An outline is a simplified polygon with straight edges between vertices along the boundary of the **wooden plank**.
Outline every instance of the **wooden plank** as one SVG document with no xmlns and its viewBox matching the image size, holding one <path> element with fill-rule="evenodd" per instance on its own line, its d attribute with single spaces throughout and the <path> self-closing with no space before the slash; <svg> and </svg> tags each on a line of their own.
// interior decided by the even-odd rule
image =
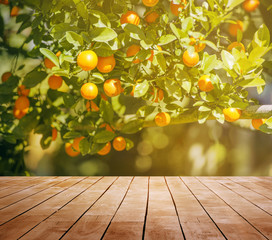
<svg viewBox="0 0 272 240">
<path fill-rule="evenodd" d="M 95 204 L 89 209 L 87 211 L 72 227 L 63 237 L 62 239 L 75 239 L 79 240 L 84 239 L 90 239 L 94 240 L 96 239 L 100 239 L 104 233 L 112 218 L 116 212 L 124 197 L 127 191 L 132 180 L 132 177 L 123 177 L 118 179 Z"/>
<path fill-rule="evenodd" d="M 242 197 L 246 199 L 256 206 L 260 208 L 265 211 L 271 215 L 272 215 L 272 201 L 267 198 L 263 196 L 258 193 L 254 192 L 249 189 L 230 180 L 229 179 L 221 178 L 222 179 L 218 179 L 217 181 L 236 193 Z"/>
<path fill-rule="evenodd" d="M 143 234 L 143 229 L 145 218 L 146 207 L 147 203 L 148 185 L 148 177 L 135 177 L 124 200 L 113 219 L 103 239 L 108 240 L 116 239 L 121 240 L 128 240 L 141 239 Z"/>
<path fill-rule="evenodd" d="M 268 214 L 248 201 L 229 189 L 223 185 L 215 181 L 205 177 L 199 178 L 199 180 L 212 191 L 216 194 L 227 204 L 237 212 L 253 226 L 265 236 L 269 239 L 272 239 L 272 216 Z"/>
<path fill-rule="evenodd" d="M 101 197 L 114 182 L 118 178 L 114 177 L 105 177 L 99 181 L 66 205 L 57 212 L 41 223 L 21 238 L 23 240 L 29 240 L 29 239 L 33 240 L 37 239 L 38 240 L 42 239 L 45 240 L 60 239 L 73 225 L 88 209 L 92 207 L 95 202 Z"/>
<path fill-rule="evenodd" d="M 225 202 L 212 192 L 205 186 L 200 183 L 196 178 L 192 177 L 181 177 L 182 180 L 194 195 L 199 201 L 202 206 L 213 220 L 227 239 L 231 239 L 235 240 L 240 239 L 265 239 L 265 237 L 254 228 L 229 206 Z"/>
<path fill-rule="evenodd" d="M 56 185 L 56 184 L 60 183 L 60 178 L 56 178 L 54 179 L 49 179 L 43 183 L 30 188 L 27 188 L 23 190 L 13 194 L 0 199 L 0 210 L 5 208 L 30 196 L 32 196 L 47 189 L 52 186 Z M 62 181 L 63 181 L 68 178 L 65 178 L 61 180 Z"/>
<path fill-rule="evenodd" d="M 24 199 L 8 207 L 1 210 L 0 211 L 0 225 L 2 225 L 21 214 L 27 211 L 43 202 L 65 190 L 65 189 L 70 187 L 83 179 L 82 177 L 75 177 L 73 178 L 69 178 L 65 181 L 62 182 L 34 195 Z"/>
<path fill-rule="evenodd" d="M 66 189 L 58 195 L 51 198 L 45 202 L 31 209 L 24 214 L 19 216 L 8 222 L 0 227 L 0 239 L 17 239 L 33 228 L 51 215 L 55 213 L 71 200 L 72 200 L 102 177 L 94 177 L 92 178 L 87 178 L 82 181 L 77 183 L 69 188 Z"/>
<path fill-rule="evenodd" d="M 244 177 L 229 177 L 229 179 L 253 191 L 258 193 L 271 200 L 272 200 L 272 191 L 264 187 L 250 181 L 245 179 L 242 178 Z"/>
<path fill-rule="evenodd" d="M 0 177 L 0 189 L 1 191 L 7 188 L 18 186 L 28 186 L 29 183 L 36 180 L 41 180 L 41 177 L 27 177 L 21 178 L 23 177 L 17 178 L 13 178 L 13 177 L 9 179 L 11 180 L 2 181 Z M 48 179 L 53 177 L 46 177 Z"/>
<path fill-rule="evenodd" d="M 26 181 L 23 180 L 18 182 L 19 183 L 15 182 L 15 183 L 13 182 L 10 186 L 0 190 L 0 199 L 4 197 L 8 196 L 26 189 L 29 188 L 30 188 L 36 185 L 41 184 L 47 181 L 53 181 L 51 180 L 57 177 L 43 177 L 41 178 L 36 178 Z"/>
<path fill-rule="evenodd" d="M 167 187 L 165 181 L 163 177 L 151 177 L 149 184 L 149 195 L 147 213 L 144 239 L 172 239 L 170 240 L 179 239 L 184 239 L 183 235 L 176 211 L 172 201 L 172 199 Z"/>
<path fill-rule="evenodd" d="M 260 177 L 245 177 L 246 180 L 256 183 L 256 184 L 264 187 L 265 188 L 272 190 L 272 178 L 267 178 L 269 177 L 264 178 Z"/>
<path fill-rule="evenodd" d="M 225 239 L 221 232 L 219 231 L 217 227 L 207 214 L 198 201 L 192 194 L 185 185 L 180 179 L 179 177 L 167 177 L 166 182 L 173 197 L 178 213 L 181 225 L 182 225 L 184 233 L 186 239 L 210 239 L 208 240 L 217 239 L 215 240 Z"/>
</svg>

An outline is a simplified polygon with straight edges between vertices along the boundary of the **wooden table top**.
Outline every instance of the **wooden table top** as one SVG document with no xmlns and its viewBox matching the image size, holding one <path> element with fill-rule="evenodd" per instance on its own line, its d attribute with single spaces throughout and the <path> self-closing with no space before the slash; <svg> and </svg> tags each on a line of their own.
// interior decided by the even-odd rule
<svg viewBox="0 0 272 240">
<path fill-rule="evenodd" d="M 77 239 L 119 239 L 129 240 L 134 239 L 232 239 L 244 239 L 248 240 L 257 239 L 272 239 L 272 177 L 0 177 L 0 240 L 23 239 L 27 240 L 34 239 Z"/>
</svg>

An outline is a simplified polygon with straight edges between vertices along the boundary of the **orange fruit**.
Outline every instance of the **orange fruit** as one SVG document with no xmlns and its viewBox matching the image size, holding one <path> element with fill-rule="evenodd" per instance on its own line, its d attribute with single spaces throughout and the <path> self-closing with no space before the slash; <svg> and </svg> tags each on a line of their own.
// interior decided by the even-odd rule
<svg viewBox="0 0 272 240">
<path fill-rule="evenodd" d="M 136 55 L 140 50 L 141 49 L 139 45 L 131 45 L 127 50 L 126 55 L 127 57 L 131 57 Z M 133 63 L 139 63 L 140 61 L 140 59 L 135 59 L 134 58 Z"/>
<path fill-rule="evenodd" d="M 6 82 L 12 75 L 12 73 L 10 72 L 5 72 L 2 76 L 2 82 Z"/>
<path fill-rule="evenodd" d="M 259 127 L 265 123 L 266 121 L 266 119 L 252 119 L 252 126 L 257 130 L 259 130 Z"/>
<path fill-rule="evenodd" d="M 169 125 L 169 124 L 171 120 L 171 118 L 169 114 L 165 112 L 162 112 L 158 113 L 155 117 L 155 121 L 156 125 L 161 127 Z"/>
<path fill-rule="evenodd" d="M 105 128 L 106 130 L 114 133 L 114 131 L 110 125 L 106 123 L 102 123 L 99 127 L 100 128 Z"/>
<path fill-rule="evenodd" d="M 56 66 L 52 61 L 47 58 L 44 59 L 44 64 L 46 68 L 51 69 Z"/>
<path fill-rule="evenodd" d="M 259 4 L 260 4 L 259 0 L 245 0 L 243 3 L 243 8 L 248 12 L 250 12 L 254 11 L 257 7 L 258 9 Z"/>
<path fill-rule="evenodd" d="M 142 0 L 143 4 L 148 7 L 152 7 L 156 5 L 157 4 L 159 0 Z"/>
<path fill-rule="evenodd" d="M 133 11 L 127 11 L 126 13 L 122 14 L 121 18 L 120 19 L 120 23 L 123 24 L 128 23 L 136 25 L 139 25 L 140 21 L 140 19 L 137 13 Z"/>
<path fill-rule="evenodd" d="M 113 148 L 117 151 L 123 151 L 126 147 L 126 139 L 125 141 L 124 137 L 120 136 L 118 137 L 116 137 L 113 141 Z"/>
<path fill-rule="evenodd" d="M 15 118 L 20 119 L 25 116 L 28 111 L 28 108 L 27 108 L 23 110 L 18 110 L 15 106 L 13 109 L 13 114 Z"/>
<path fill-rule="evenodd" d="M 190 51 L 186 50 L 183 55 L 183 62 L 186 66 L 190 67 L 194 67 L 199 61 L 199 54 L 196 52 L 190 53 L 188 52 Z"/>
<path fill-rule="evenodd" d="M 90 111 L 95 112 L 99 111 L 99 108 L 95 102 L 91 101 L 87 101 L 86 106 L 87 111 Z"/>
<path fill-rule="evenodd" d="M 196 44 L 196 39 L 194 37 L 190 37 L 191 40 L 190 45 L 194 46 L 196 52 L 199 52 L 205 49 L 206 45 L 205 43 L 200 43 Z M 200 40 L 205 40 L 204 37 L 201 36 L 199 39 Z"/>
<path fill-rule="evenodd" d="M 9 0 L 0 0 L 0 4 L 9 5 Z"/>
<path fill-rule="evenodd" d="M 61 55 L 61 51 L 58 51 L 56 54 L 57 58 L 58 57 Z"/>
<path fill-rule="evenodd" d="M 103 93 L 101 93 L 101 98 L 106 101 L 108 100 L 106 95 Z"/>
<path fill-rule="evenodd" d="M 80 150 L 79 145 L 81 140 L 85 138 L 84 136 L 80 136 L 82 137 L 78 137 L 73 140 L 73 142 L 72 147 L 74 151 L 80 152 Z"/>
<path fill-rule="evenodd" d="M 65 151 L 67 154 L 68 155 L 72 157 L 75 157 L 79 155 L 81 153 L 76 151 L 72 148 L 72 144 L 70 143 L 66 143 L 65 146 Z"/>
<path fill-rule="evenodd" d="M 144 18 L 147 23 L 152 23 L 156 22 L 156 21 L 159 17 L 160 15 L 155 11 L 150 11 L 152 12 L 148 12 L 145 17 L 146 18 Z"/>
<path fill-rule="evenodd" d="M 225 117 L 225 120 L 229 122 L 233 122 L 238 120 L 241 116 L 241 110 L 236 108 L 225 108 L 227 109 L 223 109 L 223 113 Z"/>
<path fill-rule="evenodd" d="M 200 90 L 205 92 L 209 92 L 214 89 L 214 87 L 210 79 L 210 76 L 208 75 L 204 75 L 200 77 L 198 81 L 198 85 Z"/>
<path fill-rule="evenodd" d="M 245 48 L 243 44 L 239 42 L 235 42 L 231 43 L 228 47 L 227 50 L 230 51 L 234 48 L 239 49 L 237 50 L 244 51 L 245 53 Z"/>
<path fill-rule="evenodd" d="M 244 31 L 243 30 L 243 22 L 242 22 L 238 20 L 237 22 L 236 20 L 236 24 L 231 23 L 230 25 L 229 23 L 229 32 L 231 36 L 236 37 L 237 35 L 238 30 Z"/>
<path fill-rule="evenodd" d="M 13 6 L 15 7 L 12 7 L 10 15 L 12 17 L 18 16 L 18 15 L 20 8 L 17 6 Z"/>
<path fill-rule="evenodd" d="M 157 89 L 156 94 L 156 96 L 154 96 L 153 102 L 157 103 L 163 99 L 164 97 L 164 93 L 162 89 L 156 88 Z M 151 92 L 151 95 L 155 95 L 154 90 Z"/>
<path fill-rule="evenodd" d="M 135 85 L 133 85 L 133 88 L 131 92 L 130 93 L 131 96 L 134 97 Z"/>
<path fill-rule="evenodd" d="M 57 133 L 57 129 L 53 127 L 52 130 L 52 141 L 55 141 L 57 137 L 58 131 Z"/>
<path fill-rule="evenodd" d="M 121 83 L 119 79 L 109 79 L 105 81 L 103 86 L 105 94 L 109 97 L 111 97 L 118 96 L 122 91 Z"/>
<path fill-rule="evenodd" d="M 171 2 L 170 7 L 172 13 L 176 16 L 180 15 L 179 14 L 179 9 L 184 9 L 186 4 L 187 4 L 187 0 L 180 0 L 182 1 L 180 2 L 184 4 L 174 4 L 173 1 Z"/>
<path fill-rule="evenodd" d="M 92 70 L 97 66 L 98 62 L 98 58 L 95 52 L 94 52 L 90 50 L 87 50 L 80 53 L 77 58 L 77 65 L 83 69 L 81 70 L 88 71 Z"/>
<path fill-rule="evenodd" d="M 51 89 L 55 90 L 61 87 L 63 81 L 62 77 L 55 75 L 51 75 L 53 76 L 50 76 L 48 80 L 48 84 Z"/>
<path fill-rule="evenodd" d="M 25 96 L 20 96 L 15 102 L 15 108 L 19 110 L 24 110 L 28 109 L 30 104 L 29 99 Z"/>
<path fill-rule="evenodd" d="M 101 73 L 107 73 L 111 72 L 114 68 L 116 64 L 116 62 L 114 56 L 115 55 L 110 55 L 112 56 L 104 57 L 98 57 L 98 61 L 97 68 Z"/>
<path fill-rule="evenodd" d="M 23 95 L 24 96 L 28 96 L 30 92 L 30 89 L 28 89 L 23 85 L 22 85 L 18 87 L 17 91 L 19 96 Z"/>
<path fill-rule="evenodd" d="M 111 144 L 109 141 L 98 153 L 98 154 L 104 156 L 102 155 L 107 155 L 109 153 L 111 149 Z"/>
<path fill-rule="evenodd" d="M 81 88 L 81 94 L 83 98 L 90 100 L 92 100 L 96 98 L 98 94 L 98 89 L 96 85 L 92 83 L 85 83 Z"/>
</svg>

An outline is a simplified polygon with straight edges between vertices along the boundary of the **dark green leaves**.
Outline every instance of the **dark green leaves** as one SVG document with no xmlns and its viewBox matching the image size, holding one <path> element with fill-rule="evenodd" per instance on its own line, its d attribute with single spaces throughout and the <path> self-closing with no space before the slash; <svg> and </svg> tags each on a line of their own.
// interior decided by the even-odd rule
<svg viewBox="0 0 272 240">
<path fill-rule="evenodd" d="M 122 127 L 121 132 L 127 134 L 133 134 L 141 130 L 143 126 L 144 121 L 141 119 L 135 119 L 137 120 L 133 120 L 127 123 Z"/>
<path fill-rule="evenodd" d="M 106 143 L 112 140 L 114 140 L 112 139 L 116 136 L 115 135 L 114 133 L 110 131 L 104 130 L 105 131 L 101 131 L 96 134 L 93 139 L 94 142 L 99 143 Z"/>
<path fill-rule="evenodd" d="M 112 123 L 113 122 L 113 118 L 114 114 L 112 106 L 108 101 L 102 100 L 100 104 L 100 110 L 102 118 L 108 123 Z"/>
<path fill-rule="evenodd" d="M 103 42 L 110 41 L 117 37 L 117 36 L 116 32 L 112 29 L 107 27 L 103 27 L 101 28 L 95 28 L 92 32 L 91 30 L 90 37 L 91 37 L 93 41 L 99 42 Z"/>
<path fill-rule="evenodd" d="M 47 77 L 47 73 L 43 72 L 44 71 L 33 70 L 33 71 L 28 73 L 25 77 L 23 83 L 27 88 L 31 88 L 36 86 L 36 85 L 40 83 Z"/>
</svg>

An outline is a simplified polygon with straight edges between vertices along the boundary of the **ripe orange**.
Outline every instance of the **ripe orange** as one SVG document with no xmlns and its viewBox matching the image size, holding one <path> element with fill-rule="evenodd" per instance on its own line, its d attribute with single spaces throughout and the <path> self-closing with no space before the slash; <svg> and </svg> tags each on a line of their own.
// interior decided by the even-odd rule
<svg viewBox="0 0 272 240">
<path fill-rule="evenodd" d="M 252 119 L 252 126 L 257 130 L 259 130 L 259 127 L 265 123 L 266 121 L 266 119 Z"/>
<path fill-rule="evenodd" d="M 141 49 L 139 45 L 132 45 L 127 49 L 126 56 L 128 57 L 135 56 L 140 50 Z M 140 61 L 140 59 L 135 59 L 134 58 L 133 63 L 139 63 Z"/>
<path fill-rule="evenodd" d="M 243 22 L 242 22 L 238 20 L 236 23 L 237 24 L 230 24 L 229 27 L 229 32 L 231 36 L 236 37 L 237 35 L 238 29 L 242 31 L 243 31 Z"/>
<path fill-rule="evenodd" d="M 105 81 L 103 86 L 105 94 L 109 97 L 111 97 L 118 96 L 122 91 L 121 83 L 119 79 L 109 79 Z"/>
<path fill-rule="evenodd" d="M 117 151 L 123 151 L 126 147 L 126 142 L 124 138 L 125 137 L 120 136 L 118 137 L 116 137 L 113 141 L 113 148 Z"/>
<path fill-rule="evenodd" d="M 111 72 L 114 68 L 116 64 L 116 62 L 114 56 L 115 55 L 110 55 L 112 56 L 104 57 L 98 57 L 98 61 L 97 68 L 101 73 L 107 73 Z"/>
<path fill-rule="evenodd" d="M 199 61 L 199 54 L 196 52 L 194 52 L 190 54 L 188 50 L 186 50 L 183 55 L 183 62 L 186 66 L 190 67 L 194 67 Z"/>
<path fill-rule="evenodd" d="M 6 82 L 12 75 L 12 73 L 10 72 L 5 72 L 2 76 L 2 82 Z"/>
<path fill-rule="evenodd" d="M 68 155 L 72 157 L 75 157 L 79 155 L 81 153 L 76 151 L 72 148 L 72 144 L 70 143 L 66 143 L 65 146 L 65 151 L 67 154 Z"/>
<path fill-rule="evenodd" d="M 55 141 L 57 137 L 58 131 L 57 133 L 57 129 L 53 127 L 52 130 L 52 141 Z"/>
<path fill-rule="evenodd" d="M 254 11 L 257 7 L 258 9 L 259 4 L 260 4 L 259 0 L 245 0 L 243 3 L 243 8 L 248 12 L 250 12 Z"/>
<path fill-rule="evenodd" d="M 9 5 L 9 0 L 0 0 L 0 4 Z"/>
<path fill-rule="evenodd" d="M 162 89 L 156 88 L 157 89 L 156 94 L 156 96 L 154 96 L 153 102 L 157 103 L 163 99 L 164 97 L 164 93 Z M 152 90 L 151 95 L 155 95 L 154 90 Z"/>
<path fill-rule="evenodd" d="M 227 50 L 230 51 L 234 48 L 238 49 L 240 51 L 244 51 L 245 53 L 245 48 L 243 44 L 239 42 L 234 42 L 232 43 L 228 46 Z"/>
<path fill-rule="evenodd" d="M 98 94 L 98 89 L 96 85 L 92 83 L 85 83 L 81 88 L 81 94 L 83 98 L 90 100 L 92 100 L 96 98 Z"/>
<path fill-rule="evenodd" d="M 10 16 L 13 17 L 18 16 L 18 15 L 20 8 L 18 6 L 14 6 L 11 10 Z"/>
<path fill-rule="evenodd" d="M 58 57 L 61 55 L 61 51 L 58 51 L 56 54 L 57 58 Z"/>
<path fill-rule="evenodd" d="M 152 62 L 154 57 L 154 50 L 151 50 L 151 56 L 147 59 Z M 162 50 L 161 46 L 158 45 L 156 46 L 158 51 L 162 51 Z"/>
<path fill-rule="evenodd" d="M 120 19 L 120 23 L 123 24 L 128 23 L 136 25 L 139 25 L 140 21 L 140 19 L 137 13 L 133 11 L 128 11 L 122 15 Z"/>
<path fill-rule="evenodd" d="M 114 131 L 110 125 L 106 123 L 102 123 L 99 127 L 100 128 L 105 128 L 106 130 L 114 133 Z"/>
<path fill-rule="evenodd" d="M 98 58 L 95 52 L 91 51 L 92 50 L 88 50 L 80 53 L 77 58 L 77 65 L 83 69 L 81 70 L 88 71 L 92 70 L 97 66 L 98 62 Z"/>
<path fill-rule="evenodd" d="M 28 89 L 23 85 L 22 85 L 18 87 L 17 91 L 19 96 L 23 95 L 24 96 L 28 96 L 30 92 L 30 89 Z"/>
<path fill-rule="evenodd" d="M 179 16 L 179 9 L 184 9 L 186 4 L 187 4 L 187 0 L 181 0 L 181 3 L 183 4 L 174 4 L 173 1 L 171 2 L 170 7 L 171 11 L 174 15 Z"/>
<path fill-rule="evenodd" d="M 160 15 L 155 11 L 150 11 L 152 12 L 148 12 L 145 17 L 146 18 L 144 18 L 147 23 L 152 23 L 156 22 L 157 18 L 159 18 Z"/>
<path fill-rule="evenodd" d="M 225 108 L 227 109 L 223 109 L 223 113 L 225 117 L 225 120 L 229 122 L 233 122 L 238 120 L 241 116 L 241 110 L 236 108 Z"/>
<path fill-rule="evenodd" d="M 200 90 L 205 92 L 209 92 L 214 89 L 214 87 L 210 79 L 210 76 L 208 75 L 204 75 L 200 77 L 198 81 L 198 85 Z"/>
<path fill-rule="evenodd" d="M 161 127 L 169 125 L 169 124 L 171 120 L 171 118 L 169 114 L 165 112 L 162 112 L 158 113 L 155 117 L 155 121 L 156 125 Z"/>
<path fill-rule="evenodd" d="M 84 136 L 80 136 L 82 137 L 78 137 L 73 140 L 73 142 L 72 147 L 74 151 L 80 152 L 79 144 L 81 140 L 85 138 Z"/>
<path fill-rule="evenodd" d="M 15 106 L 13 109 L 13 116 L 18 119 L 20 119 L 25 116 L 28 111 L 28 108 L 27 108 L 23 110 L 18 110 Z"/>
<path fill-rule="evenodd" d="M 47 58 L 44 59 L 44 64 L 46 68 L 51 69 L 56 66 L 52 61 Z"/>
<path fill-rule="evenodd" d="M 109 141 L 98 153 L 98 154 L 104 156 L 102 155 L 107 155 L 109 153 L 111 149 L 111 144 Z"/>
<path fill-rule="evenodd" d="M 134 97 L 135 85 L 133 85 L 132 91 L 130 93 L 131 96 Z"/>
<path fill-rule="evenodd" d="M 142 0 L 143 4 L 148 7 L 152 7 L 156 5 L 157 4 L 159 0 Z"/>
<path fill-rule="evenodd" d="M 196 39 L 194 37 L 190 37 L 191 40 L 190 45 L 194 46 L 196 52 L 199 52 L 205 49 L 206 45 L 205 43 L 200 43 L 196 44 Z M 201 40 L 205 40 L 203 36 L 202 36 L 198 39 Z"/>
<path fill-rule="evenodd" d="M 30 104 L 29 99 L 25 96 L 20 96 L 15 102 L 15 108 L 19 110 L 24 110 L 28 109 Z"/>
<path fill-rule="evenodd" d="M 48 80 L 48 84 L 51 89 L 55 90 L 61 87 L 63 81 L 62 77 L 55 75 L 51 75 L 53 76 L 50 76 Z"/>
</svg>

